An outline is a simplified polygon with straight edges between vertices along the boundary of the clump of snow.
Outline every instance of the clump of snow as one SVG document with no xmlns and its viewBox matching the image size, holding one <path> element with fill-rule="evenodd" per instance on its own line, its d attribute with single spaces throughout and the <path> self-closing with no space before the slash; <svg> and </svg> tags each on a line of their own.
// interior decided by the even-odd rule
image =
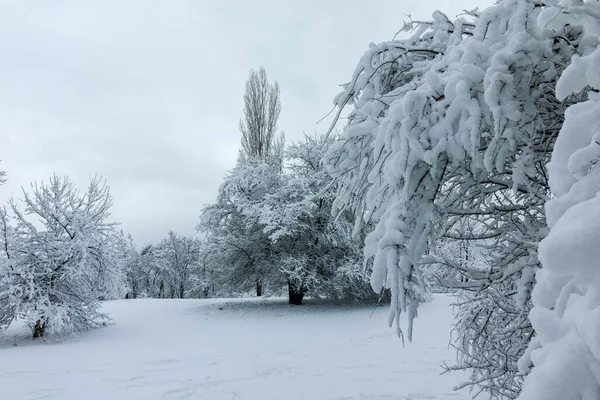
<svg viewBox="0 0 600 400">
<path fill-rule="evenodd" d="M 558 399 L 591 400 L 600 399 L 600 269 L 598 263 L 600 256 L 600 169 L 600 98 L 592 91 L 600 89 L 600 75 L 597 68 L 600 63 L 600 49 L 591 50 L 582 44 L 579 51 L 586 56 L 575 56 L 557 84 L 557 94 L 561 98 L 590 89 L 588 100 L 570 107 L 557 139 L 549 167 L 551 189 L 558 197 L 549 201 L 546 206 L 549 234 L 539 245 L 539 257 L 544 267 L 536 274 L 537 283 L 532 294 L 534 306 L 529 316 L 537 335 L 519 365 L 524 372 L 532 364 L 533 368 L 526 381 L 520 399 L 527 400 Z M 572 24 L 586 26 L 590 15 L 595 15 L 593 2 L 579 2 L 576 8 L 568 9 Z M 588 40 L 583 44 L 598 43 L 598 40 Z M 597 15 L 595 29 L 600 20 Z"/>
</svg>

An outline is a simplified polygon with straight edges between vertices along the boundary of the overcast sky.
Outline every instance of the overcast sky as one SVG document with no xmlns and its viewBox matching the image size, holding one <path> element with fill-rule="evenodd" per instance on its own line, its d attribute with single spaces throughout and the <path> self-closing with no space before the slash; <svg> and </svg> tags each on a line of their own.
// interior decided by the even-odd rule
<svg viewBox="0 0 600 400">
<path fill-rule="evenodd" d="M 140 244 L 158 241 L 170 230 L 193 236 L 202 205 L 213 202 L 224 173 L 234 166 L 239 148 L 238 120 L 242 114 L 244 85 L 249 69 L 264 65 L 271 79 L 279 81 L 283 107 L 279 124 L 289 141 L 300 139 L 304 132 L 325 131 L 328 123 L 315 123 L 329 111 L 340 84 L 347 81 L 369 43 L 391 39 L 409 13 L 415 19 L 428 17 L 436 8 L 454 16 L 463 9 L 488 6 L 493 0 L 429 1 L 425 0 L 367 1 L 341 0 L 267 1 L 187 0 L 0 1 L 0 158 L 10 180 L 0 188 L 1 204 L 13 195 L 20 198 L 20 188 L 32 181 L 45 180 L 54 173 L 68 176 L 83 189 L 91 176 L 99 174 L 108 180 L 114 200 L 113 219 Z"/>
</svg>

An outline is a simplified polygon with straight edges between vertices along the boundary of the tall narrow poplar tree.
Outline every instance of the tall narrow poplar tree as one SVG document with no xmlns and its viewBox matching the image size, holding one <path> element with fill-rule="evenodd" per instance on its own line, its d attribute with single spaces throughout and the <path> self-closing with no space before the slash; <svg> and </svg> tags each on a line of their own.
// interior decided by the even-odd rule
<svg viewBox="0 0 600 400">
<path fill-rule="evenodd" d="M 277 122 L 281 111 L 280 92 L 278 82 L 269 82 L 265 68 L 261 66 L 258 71 L 251 70 L 246 85 L 244 97 L 244 117 L 240 121 L 239 127 L 242 134 L 241 145 L 241 156 L 247 160 L 264 161 L 274 153 L 277 147 L 283 145 L 283 134 L 277 137 Z M 256 296 L 262 296 L 263 288 L 262 277 L 256 276 Z"/>
</svg>

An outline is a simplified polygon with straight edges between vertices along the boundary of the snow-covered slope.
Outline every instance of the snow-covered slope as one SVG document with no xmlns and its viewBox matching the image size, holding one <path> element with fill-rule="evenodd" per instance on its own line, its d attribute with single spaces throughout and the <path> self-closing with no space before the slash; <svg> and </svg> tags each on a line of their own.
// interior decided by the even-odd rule
<svg viewBox="0 0 600 400">
<path fill-rule="evenodd" d="M 0 400 L 37 400 L 48 399 L 71 400 L 197 399 L 220 400 L 370 399 L 374 400 L 469 399 L 468 392 L 452 392 L 452 386 L 464 377 L 459 375 L 439 375 L 441 362 L 453 360 L 454 352 L 447 347 L 452 319 L 449 296 L 436 296 L 433 302 L 423 305 L 416 323 L 415 340 L 404 349 L 392 330 L 386 329 L 387 307 L 378 307 L 371 318 L 372 307 L 364 307 L 311 303 L 298 307 L 290 306 L 281 300 L 132 300 L 108 302 L 105 307 L 117 324 L 59 341 L 53 338 L 42 343 L 23 338 L 26 332 L 18 328 L 10 328 L 0 343 Z"/>
</svg>

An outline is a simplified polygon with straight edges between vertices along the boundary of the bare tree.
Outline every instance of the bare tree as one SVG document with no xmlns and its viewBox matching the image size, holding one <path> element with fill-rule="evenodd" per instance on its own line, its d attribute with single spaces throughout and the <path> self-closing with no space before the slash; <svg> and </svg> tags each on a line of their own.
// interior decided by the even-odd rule
<svg viewBox="0 0 600 400">
<path fill-rule="evenodd" d="M 255 158 L 264 159 L 270 155 L 276 143 L 277 122 L 281 111 L 280 92 L 278 82 L 270 83 L 264 67 L 260 67 L 259 71 L 251 70 L 246 84 L 246 88 L 244 96 L 244 118 L 240 120 L 239 128 L 242 134 L 242 154 L 249 158 Z"/>
</svg>

